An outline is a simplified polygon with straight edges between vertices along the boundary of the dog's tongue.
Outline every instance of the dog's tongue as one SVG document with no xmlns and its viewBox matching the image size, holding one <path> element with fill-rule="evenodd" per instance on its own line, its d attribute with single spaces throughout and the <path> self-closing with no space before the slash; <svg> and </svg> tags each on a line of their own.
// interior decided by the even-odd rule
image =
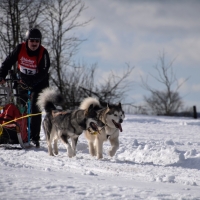
<svg viewBox="0 0 200 200">
<path fill-rule="evenodd" d="M 120 130 L 121 133 L 122 131 L 121 123 L 116 123 L 113 119 L 113 123 L 116 125 L 114 126 Z"/>
<path fill-rule="evenodd" d="M 120 131 L 121 133 L 122 131 L 121 123 L 118 123 L 118 128 Z"/>
</svg>

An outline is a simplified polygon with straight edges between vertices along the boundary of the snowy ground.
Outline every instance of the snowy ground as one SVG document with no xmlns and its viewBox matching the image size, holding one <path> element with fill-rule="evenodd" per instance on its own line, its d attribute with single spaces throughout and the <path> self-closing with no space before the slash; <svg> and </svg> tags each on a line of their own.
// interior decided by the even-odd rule
<svg viewBox="0 0 200 200">
<path fill-rule="evenodd" d="M 90 156 L 88 152 L 88 147 L 85 138 L 81 135 L 78 145 L 77 156 L 73 158 L 68 158 L 64 147 L 60 142 L 59 147 L 59 155 L 55 157 L 50 157 L 47 153 L 47 147 L 44 134 L 41 134 L 41 149 L 32 148 L 27 150 L 8 150 L 2 147 L 0 149 L 0 199 L 32 199 L 36 200 L 53 199 L 67 199 L 84 200 L 107 199 L 111 200 L 140 199 L 164 200 L 168 199 L 181 200 L 200 199 L 200 120 L 185 118 L 159 117 L 131 115 L 127 115 L 123 124 L 123 131 L 120 135 L 120 147 L 114 158 L 107 157 L 108 141 L 104 146 L 105 152 L 104 159 L 98 160 Z"/>
</svg>

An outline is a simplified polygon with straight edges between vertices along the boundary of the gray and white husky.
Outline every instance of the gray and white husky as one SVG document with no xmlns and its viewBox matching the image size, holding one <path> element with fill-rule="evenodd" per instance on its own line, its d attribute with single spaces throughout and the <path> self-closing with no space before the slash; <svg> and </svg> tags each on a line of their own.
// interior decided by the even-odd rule
<svg viewBox="0 0 200 200">
<path fill-rule="evenodd" d="M 103 143 L 108 140 L 110 141 L 111 147 L 108 153 L 111 157 L 115 155 L 116 152 L 119 147 L 119 134 L 120 130 L 122 133 L 122 128 L 121 124 L 123 121 L 125 117 L 125 115 L 121 105 L 121 103 L 117 104 L 107 104 L 107 107 L 103 108 L 101 106 L 98 100 L 94 98 L 90 97 L 85 99 L 84 99 L 80 106 L 81 109 L 87 109 L 91 106 L 89 105 L 94 105 L 99 108 L 98 109 L 97 114 L 98 112 L 98 119 L 102 121 L 105 125 L 103 128 L 99 128 L 99 132 L 95 132 L 89 131 L 89 129 L 85 131 L 85 136 L 88 142 L 89 147 L 89 151 L 92 156 L 97 156 L 98 160 L 99 159 L 103 158 Z"/>
<path fill-rule="evenodd" d="M 39 95 L 38 99 L 37 104 L 41 111 L 45 110 L 46 114 L 42 124 L 46 137 L 48 147 L 48 151 L 49 155 L 53 156 L 58 154 L 58 150 L 57 143 L 59 138 L 63 142 L 67 150 L 69 158 L 76 155 L 76 147 L 78 138 L 82 133 L 85 130 L 89 128 L 94 131 L 98 131 L 97 126 L 103 126 L 103 123 L 97 119 L 97 114 L 94 108 L 93 103 L 85 109 L 79 109 L 71 111 L 63 110 L 57 110 L 56 105 L 61 106 L 64 100 L 62 96 L 56 91 L 49 88 L 45 88 Z M 68 140 L 71 139 L 71 146 Z M 54 143 L 52 149 L 52 142 Z"/>
</svg>

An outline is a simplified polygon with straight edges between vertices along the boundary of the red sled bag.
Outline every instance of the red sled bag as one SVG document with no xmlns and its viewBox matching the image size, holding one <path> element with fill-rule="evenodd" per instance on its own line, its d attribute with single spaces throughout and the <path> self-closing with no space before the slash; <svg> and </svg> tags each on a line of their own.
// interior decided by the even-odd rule
<svg viewBox="0 0 200 200">
<path fill-rule="evenodd" d="M 0 144 L 19 144 L 19 141 L 17 135 L 17 130 L 16 128 L 18 124 L 20 130 L 21 136 L 23 143 L 26 143 L 28 139 L 27 128 L 27 118 L 17 119 L 24 116 L 26 114 L 21 114 L 19 110 L 14 104 L 10 103 L 11 104 L 7 104 L 3 109 L 3 113 L 0 114 L 0 124 L 3 124 L 13 120 L 15 121 L 10 123 L 3 125 L 3 130 L 1 134 L 0 132 Z"/>
</svg>

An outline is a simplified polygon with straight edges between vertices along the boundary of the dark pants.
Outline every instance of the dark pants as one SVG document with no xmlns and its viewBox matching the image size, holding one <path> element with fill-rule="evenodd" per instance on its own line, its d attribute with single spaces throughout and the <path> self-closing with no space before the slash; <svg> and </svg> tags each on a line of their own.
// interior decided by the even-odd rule
<svg viewBox="0 0 200 200">
<path fill-rule="evenodd" d="M 36 104 L 39 93 L 45 88 L 49 86 L 48 80 L 45 80 L 41 82 L 40 81 L 39 85 L 31 90 L 30 98 L 31 106 L 31 114 L 36 114 L 41 112 Z M 31 140 L 35 141 L 39 141 L 40 139 L 40 132 L 42 117 L 41 115 L 36 115 L 31 117 L 30 130 L 30 136 Z M 20 86 L 22 85 L 18 85 L 18 90 L 20 97 L 20 101 L 23 106 L 28 105 L 28 90 L 23 87 Z"/>
</svg>

